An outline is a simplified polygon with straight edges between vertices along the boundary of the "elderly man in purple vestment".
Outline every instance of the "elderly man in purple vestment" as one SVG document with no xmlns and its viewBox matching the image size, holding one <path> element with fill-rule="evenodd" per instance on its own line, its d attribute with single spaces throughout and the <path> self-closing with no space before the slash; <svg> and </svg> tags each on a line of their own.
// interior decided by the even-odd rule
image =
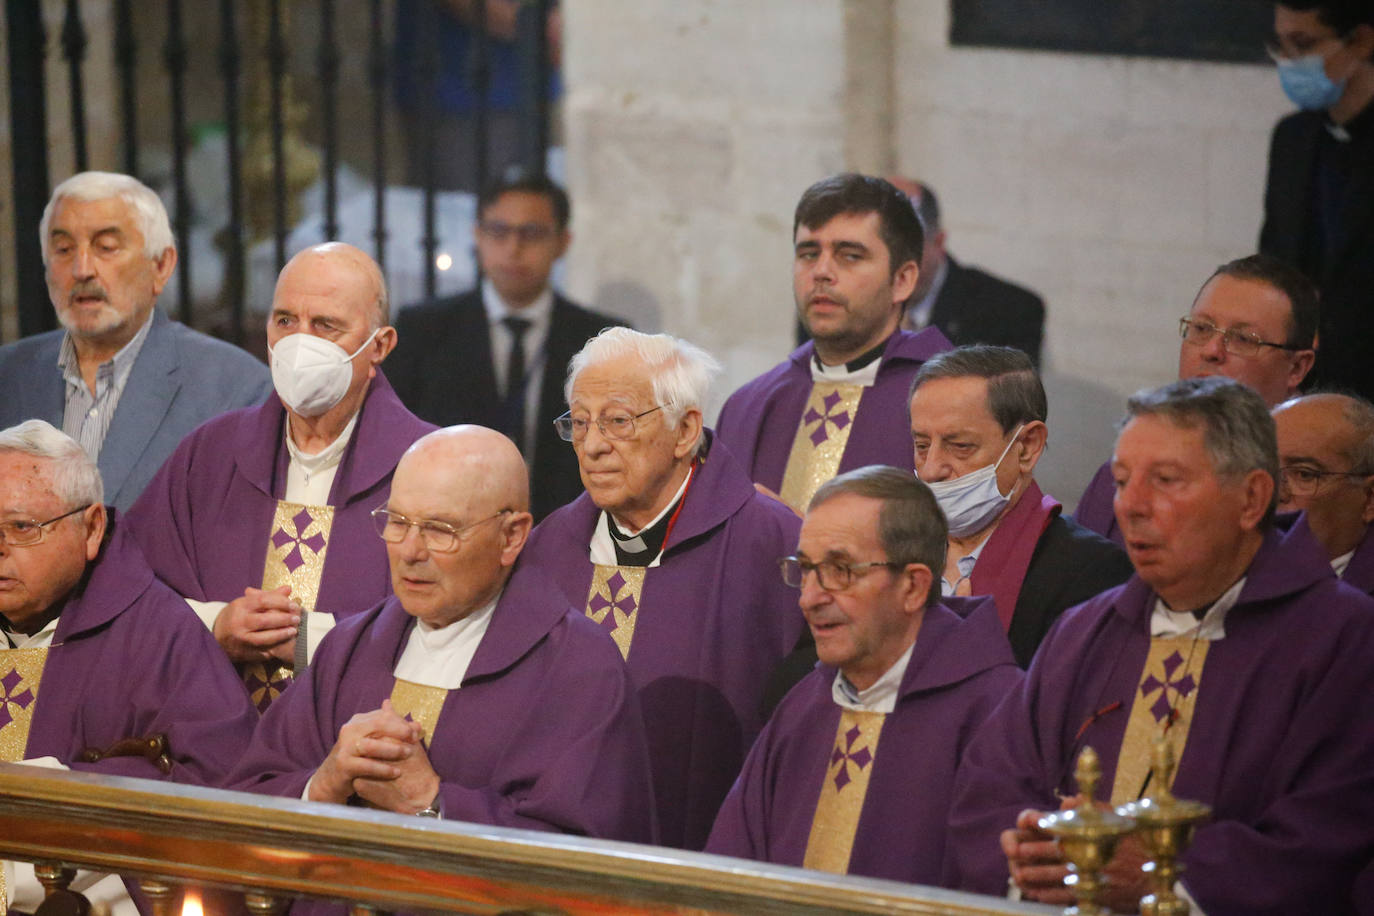
<svg viewBox="0 0 1374 916">
<path fill-rule="evenodd" d="M 1348 583 L 1369 594 L 1374 594 L 1374 539 L 1370 523 L 1374 520 L 1374 405 L 1357 396 L 1323 393 L 1293 399 L 1274 409 L 1280 465 L 1279 510 L 1285 512 L 1304 511 L 1307 525 L 1326 551 L 1335 572 Z"/>
<path fill-rule="evenodd" d="M 1374 668 L 1374 600 L 1339 580 L 1305 526 L 1284 533 L 1273 527 L 1278 460 L 1273 421 L 1261 396 L 1229 378 L 1186 379 L 1131 397 L 1112 461 L 1116 511 L 1136 574 L 1129 582 L 1065 613 L 1047 636 L 1023 683 L 980 728 L 960 765 L 950 823 L 951 883 L 990 894 L 1006 889 L 1008 876 L 1024 896 L 1050 903 L 1068 903 L 1063 862 L 1037 819 L 1075 791 L 1070 777 L 1081 748 L 1091 745 L 1102 759 L 1102 804 L 1130 802 L 1152 791 L 1151 744 L 1162 735 L 1179 761 L 1172 792 L 1213 806 L 1184 857 L 1179 891 L 1205 916 L 1352 913 L 1354 877 L 1374 848 Z M 1107 868 L 1109 905 L 1133 913 L 1147 887 L 1139 841 L 1125 840 Z"/>
<path fill-rule="evenodd" d="M 593 338 L 571 361 L 566 391 L 571 410 L 559 420 L 560 431 L 576 451 L 586 494 L 544 519 L 532 535 L 529 558 L 550 570 L 566 598 L 604 628 L 627 661 L 644 709 L 662 842 L 670 846 L 701 849 L 717 811 L 763 721 L 762 699 L 771 671 L 795 645 L 803 625 L 792 593 L 776 575 L 776 561 L 794 548 L 800 521 L 790 509 L 756 491 L 730 451 L 703 426 L 702 410 L 716 362 L 701 349 L 665 334 L 651 335 L 614 327 Z"/>
<path fill-rule="evenodd" d="M 1318 338 L 1318 298 L 1316 286 L 1299 271 L 1268 255 L 1258 254 L 1237 259 L 1220 266 L 1199 290 L 1188 315 L 1180 320 L 1179 379 L 1213 376 L 1230 377 L 1254 389 L 1271 408 L 1296 394 L 1314 364 Z M 1078 523 L 1124 547 L 1123 537 L 1113 510 L 1114 483 L 1109 460 L 1101 466 L 1082 495 L 1073 516 Z"/>
<path fill-rule="evenodd" d="M 933 326 L 915 333 L 899 330 L 904 304 L 916 286 L 924 234 L 909 197 L 884 179 L 844 173 L 819 181 L 804 192 L 794 215 L 793 289 L 798 317 L 812 338 L 777 366 L 741 387 L 725 403 L 718 422 L 719 437 L 742 461 L 750 478 L 801 513 L 820 484 L 840 472 L 874 463 L 910 469 L 910 446 L 904 424 L 905 405 L 911 379 L 924 360 L 951 347 L 948 340 Z"/>
<path fill-rule="evenodd" d="M 970 735 L 1021 678 L 990 598 L 940 600 L 935 571 L 944 567 L 946 523 L 928 487 L 904 470 L 875 466 L 848 472 L 823 484 L 814 495 L 801 528 L 797 554 L 781 561 L 783 580 L 800 590 L 800 603 L 823 663 L 788 694 L 761 734 L 717 817 L 706 851 L 783 864 L 926 884 L 940 882 L 950 796 L 956 768 Z"/>
<path fill-rule="evenodd" d="M 221 782 L 250 738 L 257 718 L 244 688 L 210 636 L 175 593 L 156 580 L 139 549 L 103 503 L 103 486 L 96 464 L 77 442 L 43 420 L 30 420 L 0 432 L 0 761 L 37 763 L 115 775 L 213 785 Z M 0 884 L 9 903 L 32 912 L 44 897 L 29 865 L 6 863 Z M 118 880 L 102 881 L 93 890 L 85 874 L 74 887 L 103 902 L 128 901 Z M 146 757 L 119 747 L 160 735 L 161 756 Z"/>
<path fill-rule="evenodd" d="M 459 425 L 429 434 L 410 447 L 397 467 L 388 501 L 372 515 L 389 559 L 394 595 L 372 609 L 340 622 L 324 640 L 313 663 L 265 714 L 233 779 L 239 789 L 327 802 L 364 804 L 404 814 L 646 842 L 655 840 L 653 803 L 643 725 L 633 685 L 615 645 L 563 597 L 541 568 L 520 558 L 532 525 L 526 464 L 512 441 L 485 427 Z"/>
<path fill-rule="evenodd" d="M 1026 353 L 1009 347 L 967 346 L 932 357 L 916 374 L 910 397 L 910 424 L 917 475 L 932 489 L 949 525 L 948 548 L 938 585 L 942 595 L 992 595 L 1019 665 L 1026 667 L 1049 627 L 1062 611 L 1126 580 L 1133 570 L 1122 549 L 1061 515 L 1059 502 L 1041 491 L 1033 476 L 1048 443 L 1047 398 L 1038 374 Z"/>
<path fill-rule="evenodd" d="M 243 674 L 256 703 L 263 709 L 288 685 L 292 670 L 303 667 L 335 620 L 371 607 L 390 593 L 385 552 L 371 532 L 367 514 L 386 499 L 394 466 L 406 447 L 434 427 L 418 419 L 402 406 L 379 367 L 397 341 L 389 325 L 386 288 L 379 266 L 362 251 L 343 243 L 326 243 L 296 254 L 280 273 L 266 330 L 276 395 L 260 407 L 231 412 L 201 426 L 181 443 L 131 510 L 128 520 L 159 576 L 187 599 Z"/>
</svg>

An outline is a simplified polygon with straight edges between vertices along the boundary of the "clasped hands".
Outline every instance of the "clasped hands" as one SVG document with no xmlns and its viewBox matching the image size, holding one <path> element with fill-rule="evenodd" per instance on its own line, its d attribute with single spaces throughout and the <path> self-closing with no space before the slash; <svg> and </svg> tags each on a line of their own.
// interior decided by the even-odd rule
<svg viewBox="0 0 1374 916">
<path fill-rule="evenodd" d="M 1038 822 L 1047 812 L 1029 809 L 1018 814 L 1015 828 L 1003 831 L 1000 837 L 1001 848 L 1007 859 L 1011 877 L 1025 899 L 1060 906 L 1072 905 L 1076 899 L 1063 882 L 1069 871 L 1052 835 L 1039 828 Z M 1138 913 L 1140 897 L 1152 891 L 1146 874 L 1140 868 L 1150 858 L 1136 836 L 1126 836 L 1118 843 L 1114 856 L 1101 874 L 1107 883 L 1098 901 L 1117 912 Z M 1081 803 L 1081 798 L 1075 796 L 1063 800 L 1059 810 L 1071 809 Z M 1099 802 L 1101 808 L 1109 807 Z"/>
<path fill-rule="evenodd" d="M 304 610 L 300 604 L 290 598 L 291 586 L 281 586 L 271 590 L 248 587 L 242 597 L 227 603 L 216 618 L 213 629 L 214 637 L 232 661 L 240 663 L 276 660 L 290 664 L 294 659 L 295 637 Z"/>
<path fill-rule="evenodd" d="M 307 796 L 310 800 L 346 803 L 354 794 L 378 808 L 404 814 L 414 814 L 430 806 L 439 794 L 440 780 L 430 763 L 423 744 L 423 730 L 419 724 L 405 719 L 397 714 L 388 699 L 383 701 L 380 709 L 355 715 L 341 728 L 335 744 L 312 778 Z"/>
</svg>

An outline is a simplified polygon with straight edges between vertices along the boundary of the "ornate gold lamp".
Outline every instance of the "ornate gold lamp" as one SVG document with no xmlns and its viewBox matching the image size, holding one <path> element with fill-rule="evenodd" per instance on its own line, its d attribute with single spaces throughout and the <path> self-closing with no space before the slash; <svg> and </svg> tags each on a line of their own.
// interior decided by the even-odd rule
<svg viewBox="0 0 1374 916">
<path fill-rule="evenodd" d="M 1116 814 L 1136 820 L 1140 837 L 1152 859 L 1143 868 L 1152 875 L 1155 891 L 1141 899 L 1140 913 L 1144 916 L 1188 916 L 1190 906 L 1175 894 L 1173 888 L 1183 867 L 1177 860 L 1190 843 L 1196 825 L 1210 815 L 1212 809 L 1200 802 L 1178 799 L 1170 792 L 1176 763 L 1172 746 L 1162 735 L 1153 743 L 1151 784 L 1156 787 L 1154 795 L 1119 807 Z"/>
<path fill-rule="evenodd" d="M 1135 821 L 1110 810 L 1099 810 L 1092 801 L 1101 775 L 1098 757 L 1092 747 L 1085 747 L 1078 758 L 1075 777 L 1081 802 L 1076 808 L 1049 814 L 1039 820 L 1038 826 L 1055 837 L 1072 873 L 1065 881 L 1078 901 L 1076 906 L 1066 909 L 1065 913 L 1080 916 L 1101 916 L 1110 911 L 1097 903 L 1103 884 L 1099 874 L 1110 860 L 1120 839 L 1135 828 Z"/>
</svg>

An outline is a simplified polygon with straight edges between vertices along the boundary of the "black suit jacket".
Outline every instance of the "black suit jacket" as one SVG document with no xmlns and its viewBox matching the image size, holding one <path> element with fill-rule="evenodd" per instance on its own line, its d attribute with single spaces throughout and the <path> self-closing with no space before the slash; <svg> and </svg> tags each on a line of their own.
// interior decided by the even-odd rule
<svg viewBox="0 0 1374 916">
<path fill-rule="evenodd" d="M 1368 398 L 1374 398 L 1374 295 L 1374 103 L 1352 121 L 1351 160 L 1354 168 L 1333 250 L 1323 259 L 1313 238 L 1316 158 L 1319 145 L 1326 131 L 1324 113 L 1300 112 L 1282 118 L 1273 131 L 1265 196 L 1265 216 L 1260 238 L 1260 250 L 1296 266 L 1316 282 L 1321 292 L 1319 349 L 1311 383 L 1327 387 L 1348 388 Z"/>
<path fill-rule="evenodd" d="M 388 378 L 405 405 L 418 416 L 442 427 L 466 422 L 500 429 L 502 403 L 494 373 L 489 328 L 479 289 L 402 309 L 397 318 L 398 343 L 387 363 Z M 620 320 L 585 309 L 556 294 L 545 352 L 532 465 L 531 504 L 536 521 L 580 495 L 583 490 L 573 447 L 558 437 L 552 421 L 566 410 L 563 392 L 568 362 L 591 338 L 608 326 L 625 324 Z"/>
<path fill-rule="evenodd" d="M 1038 368 L 1040 361 L 1046 307 L 1041 298 L 1031 291 L 993 276 L 979 269 L 964 266 L 947 256 L 948 273 L 932 308 L 930 323 L 941 330 L 956 346 L 979 343 L 1013 347 L 1026 352 Z"/>
<path fill-rule="evenodd" d="M 1124 583 L 1135 571 L 1124 551 L 1114 543 L 1062 516 L 1056 516 L 1042 534 L 1030 561 L 1011 622 L 1008 637 L 1018 664 L 1026 669 L 1051 625 L 1066 610 L 1108 589 Z"/>
</svg>

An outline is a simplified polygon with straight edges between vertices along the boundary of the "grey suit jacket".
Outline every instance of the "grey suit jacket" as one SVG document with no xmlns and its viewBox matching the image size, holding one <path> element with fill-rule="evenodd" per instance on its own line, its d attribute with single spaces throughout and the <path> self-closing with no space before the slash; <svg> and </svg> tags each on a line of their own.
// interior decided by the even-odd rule
<svg viewBox="0 0 1374 916">
<path fill-rule="evenodd" d="M 105 502 L 123 511 L 132 504 L 183 437 L 203 422 L 227 410 L 258 404 L 272 391 L 270 373 L 263 363 L 243 350 L 193 330 L 156 312 L 148 335 L 133 366 L 97 461 L 104 482 Z M 64 411 L 64 383 L 58 363 L 63 329 L 28 337 L 0 348 L 0 429 L 34 418 L 44 419 L 61 429 Z"/>
</svg>

